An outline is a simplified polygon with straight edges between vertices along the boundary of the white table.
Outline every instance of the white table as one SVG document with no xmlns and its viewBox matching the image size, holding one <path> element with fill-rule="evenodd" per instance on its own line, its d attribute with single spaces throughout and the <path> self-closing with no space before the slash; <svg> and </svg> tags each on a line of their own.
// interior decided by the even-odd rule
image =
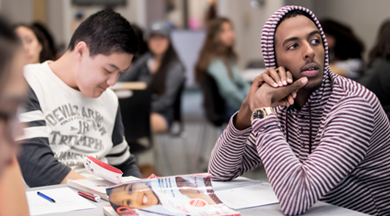
<svg viewBox="0 0 390 216">
<path fill-rule="evenodd" d="M 323 202 L 318 202 L 310 209 L 303 215 L 314 216 L 321 216 L 325 215 L 340 216 L 345 216 L 366 215 L 361 213 L 333 205 L 328 204 Z M 278 203 L 273 205 L 263 206 L 259 207 L 237 210 L 243 216 L 256 216 L 260 215 L 265 216 L 278 216 L 278 215 L 282 216 L 283 214 Z M 98 208 L 93 209 L 78 211 L 67 212 L 63 213 L 51 214 L 49 215 L 60 216 L 86 216 L 84 215 L 93 216 L 104 216 L 102 208 L 106 205 L 110 204 L 106 201 L 102 200 L 102 201 L 98 203 L 89 201 L 94 204 Z M 47 189 L 51 188 L 68 187 L 67 185 L 56 185 L 52 186 L 48 186 L 26 189 L 28 190 Z M 228 185 L 230 182 L 225 182 L 223 183 Z"/>
</svg>

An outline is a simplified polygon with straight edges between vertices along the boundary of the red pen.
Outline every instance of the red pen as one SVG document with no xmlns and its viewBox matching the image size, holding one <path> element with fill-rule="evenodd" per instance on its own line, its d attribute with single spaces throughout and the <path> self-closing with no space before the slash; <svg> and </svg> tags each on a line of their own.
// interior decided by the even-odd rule
<svg viewBox="0 0 390 216">
<path fill-rule="evenodd" d="M 83 197 L 92 201 L 96 202 L 100 202 L 100 200 L 101 200 L 99 195 L 89 193 L 81 191 L 78 191 L 78 194 Z"/>
</svg>

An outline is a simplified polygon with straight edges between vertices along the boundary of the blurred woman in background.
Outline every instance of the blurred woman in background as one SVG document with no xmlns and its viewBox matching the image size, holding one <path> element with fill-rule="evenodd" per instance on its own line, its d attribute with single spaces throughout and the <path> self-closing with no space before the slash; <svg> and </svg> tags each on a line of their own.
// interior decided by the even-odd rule
<svg viewBox="0 0 390 216">
<path fill-rule="evenodd" d="M 207 33 L 204 44 L 201 50 L 199 58 L 195 68 L 196 72 L 196 80 L 200 83 L 207 73 L 215 79 L 220 94 L 226 103 L 227 119 L 236 111 L 240 108 L 242 102 L 245 98 L 249 90 L 250 86 L 242 77 L 239 69 L 236 64 L 237 56 L 234 50 L 235 35 L 234 33 L 232 24 L 230 20 L 226 18 L 216 18 L 209 23 Z"/>
<path fill-rule="evenodd" d="M 26 60 L 26 64 L 42 63 L 48 60 L 53 60 L 53 61 L 57 59 L 57 54 L 54 46 L 54 42 L 48 31 L 41 25 L 36 23 L 32 25 L 19 24 L 14 27 L 15 32 L 21 40 L 23 44 L 25 51 Z"/>
<path fill-rule="evenodd" d="M 27 85 L 23 75 L 23 66 L 25 62 L 23 49 L 19 41 L 12 28 L 0 18 L 0 215 L 29 215 L 27 202 L 24 187 L 23 180 L 16 156 L 18 149 L 18 145 L 15 139 L 23 134 L 23 130 L 18 120 L 16 112 L 25 98 L 27 90 Z"/>
<path fill-rule="evenodd" d="M 181 87 L 185 80 L 184 67 L 179 59 L 170 39 L 170 30 L 168 26 L 165 22 L 156 22 L 147 29 L 145 36 L 149 50 L 149 51 L 139 58 L 134 64 L 129 71 L 125 72 L 119 79 L 119 81 L 145 81 L 152 93 L 151 115 L 150 118 L 152 132 L 164 132 L 168 131 L 174 119 L 174 103 Z"/>
<path fill-rule="evenodd" d="M 365 71 L 364 76 L 360 81 L 361 85 L 362 84 L 375 93 L 379 100 L 384 110 L 389 118 L 390 120 L 390 19 L 383 22 L 378 32 L 377 37 L 375 44 L 369 53 L 368 69 Z"/>
<path fill-rule="evenodd" d="M 335 73 L 355 80 L 361 77 L 364 69 L 364 62 L 362 58 L 362 54 L 364 51 L 364 45 L 360 39 L 356 35 L 350 27 L 336 21 L 329 19 L 325 19 L 320 21 L 321 24 L 327 39 L 329 49 L 330 65 L 331 70 Z"/>
</svg>

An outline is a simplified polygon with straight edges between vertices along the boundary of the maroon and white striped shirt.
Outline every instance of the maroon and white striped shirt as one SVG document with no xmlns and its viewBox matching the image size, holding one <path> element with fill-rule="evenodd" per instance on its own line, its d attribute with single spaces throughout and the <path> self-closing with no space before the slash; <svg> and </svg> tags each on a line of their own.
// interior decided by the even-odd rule
<svg viewBox="0 0 390 216">
<path fill-rule="evenodd" d="M 231 180 L 256 167 L 263 164 L 270 182 L 279 200 L 283 212 L 288 215 L 302 214 L 306 211 L 318 200 L 373 215 L 390 215 L 390 123 L 379 102 L 375 95 L 360 84 L 331 72 L 328 66 L 327 43 L 320 25 L 312 12 L 302 7 L 286 6 L 276 12 L 266 24 L 263 31 L 262 40 L 263 53 L 267 67 L 275 66 L 274 53 L 268 43 L 274 43 L 264 34 L 273 35 L 277 21 L 290 10 L 302 10 L 310 14 L 317 25 L 322 35 L 326 52 L 325 67 L 322 85 L 309 98 L 305 105 L 301 109 L 276 107 L 276 115 L 270 115 L 263 119 L 255 119 L 252 123 L 252 127 L 240 131 L 235 128 L 232 122 L 233 116 L 228 126 L 218 140 L 213 150 L 209 166 L 209 172 L 214 180 Z"/>
</svg>

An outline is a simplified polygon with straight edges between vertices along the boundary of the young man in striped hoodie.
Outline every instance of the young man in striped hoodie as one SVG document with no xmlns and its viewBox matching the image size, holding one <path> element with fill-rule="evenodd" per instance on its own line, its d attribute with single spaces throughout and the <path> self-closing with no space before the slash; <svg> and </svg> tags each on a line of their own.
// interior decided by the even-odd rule
<svg viewBox="0 0 390 216">
<path fill-rule="evenodd" d="M 237 113 L 232 116 L 229 124 L 214 147 L 209 165 L 209 171 L 214 180 L 231 180 L 260 165 L 264 165 L 269 180 L 279 200 L 283 212 L 288 215 L 303 214 L 318 200 L 373 215 L 390 215 L 390 123 L 375 95 L 364 87 L 353 81 L 335 74 L 329 69 L 328 50 L 326 39 L 320 24 L 314 14 L 306 8 L 295 6 L 285 6 L 274 13 L 264 26 L 261 41 L 267 71 L 255 79 L 248 96 Z"/>
</svg>

